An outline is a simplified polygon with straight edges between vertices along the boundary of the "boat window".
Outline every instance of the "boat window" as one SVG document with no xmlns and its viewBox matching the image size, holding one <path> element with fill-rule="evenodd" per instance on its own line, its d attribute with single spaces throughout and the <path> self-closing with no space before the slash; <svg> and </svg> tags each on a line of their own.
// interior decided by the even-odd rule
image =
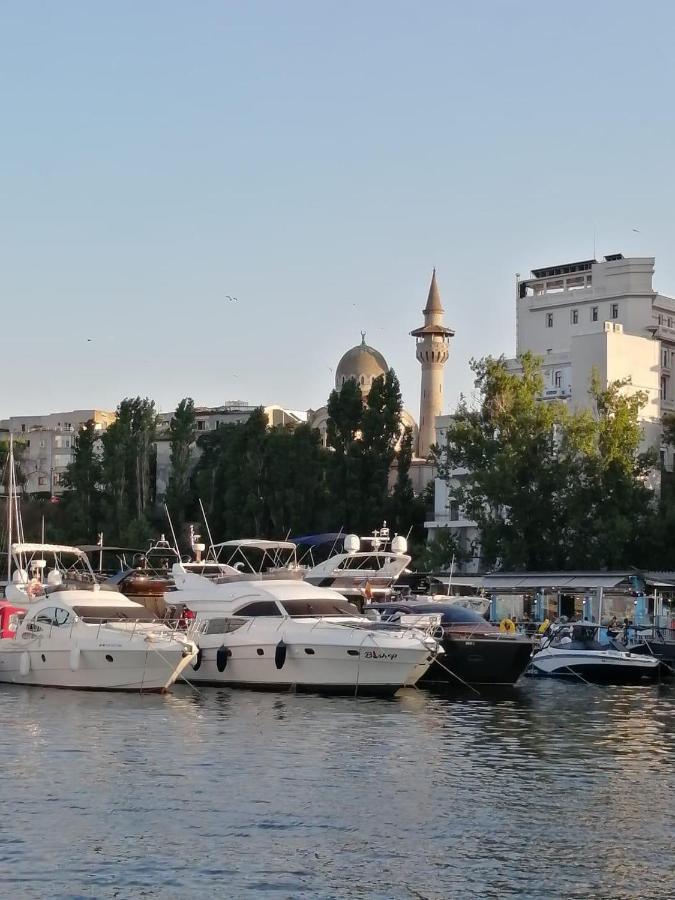
<svg viewBox="0 0 675 900">
<path fill-rule="evenodd" d="M 72 621 L 71 613 L 67 610 L 62 608 L 56 608 L 55 611 L 54 621 L 53 624 L 60 627 L 63 626 L 70 625 Z"/>
<path fill-rule="evenodd" d="M 228 618 L 215 618 L 208 621 L 204 629 L 204 634 L 225 634 L 235 631 L 246 623 L 244 619 Z"/>
<path fill-rule="evenodd" d="M 50 625 L 55 624 L 55 620 L 56 608 L 45 608 L 37 613 L 33 621 L 45 625 Z"/>
<path fill-rule="evenodd" d="M 294 600 L 285 600 L 282 604 L 289 616 L 296 617 L 329 616 L 360 616 L 357 607 L 346 600 L 319 598 L 318 599 Z"/>
<path fill-rule="evenodd" d="M 130 621 L 156 621 L 156 616 L 146 608 L 141 606 L 122 606 L 118 607 L 106 606 L 73 606 L 73 612 L 85 622 L 92 622 L 96 623 L 103 622 Z"/>
<path fill-rule="evenodd" d="M 393 557 L 373 555 L 365 556 L 351 555 L 346 557 L 343 561 L 336 566 L 336 570 L 352 570 L 357 569 L 378 570 L 392 561 Z"/>
<path fill-rule="evenodd" d="M 238 616 L 257 617 L 280 617 L 281 614 L 276 604 L 272 601 L 259 601 L 251 603 L 235 611 Z"/>
</svg>

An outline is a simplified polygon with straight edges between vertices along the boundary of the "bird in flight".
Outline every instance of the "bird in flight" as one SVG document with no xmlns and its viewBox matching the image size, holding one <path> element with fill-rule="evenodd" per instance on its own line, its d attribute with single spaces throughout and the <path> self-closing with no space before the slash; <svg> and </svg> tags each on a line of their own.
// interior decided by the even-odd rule
<svg viewBox="0 0 675 900">
<path fill-rule="evenodd" d="M 226 299 L 227 299 L 231 302 L 238 302 L 238 298 L 230 295 L 226 295 Z"/>
<path fill-rule="evenodd" d="M 633 228 L 632 231 L 636 233 L 641 233 L 637 228 Z"/>
<path fill-rule="evenodd" d="M 92 340 L 93 339 L 89 338 L 88 337 L 87 342 L 92 342 Z"/>
</svg>

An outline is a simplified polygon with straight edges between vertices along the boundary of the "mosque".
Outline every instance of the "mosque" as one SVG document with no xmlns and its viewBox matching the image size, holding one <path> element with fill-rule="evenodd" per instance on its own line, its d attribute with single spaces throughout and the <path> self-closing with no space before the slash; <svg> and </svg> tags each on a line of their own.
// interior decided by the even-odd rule
<svg viewBox="0 0 675 900">
<path fill-rule="evenodd" d="M 410 333 L 416 340 L 416 358 L 421 363 L 420 408 L 418 423 L 409 411 L 403 410 L 401 417 L 401 428 L 411 427 L 413 435 L 414 458 L 411 476 L 415 490 L 422 491 L 434 474 L 433 464 L 429 460 L 431 447 L 435 442 L 435 418 L 443 413 L 444 368 L 449 356 L 449 341 L 455 332 L 443 324 L 444 313 L 434 268 L 426 304 L 423 310 L 424 324 Z M 388 372 L 389 367 L 383 354 L 367 344 L 365 332 L 361 332 L 361 343 L 348 350 L 339 361 L 335 374 L 335 390 L 339 392 L 347 381 L 354 380 L 360 387 L 365 401 L 374 379 Z M 308 412 L 308 423 L 319 430 L 325 444 L 328 414 L 325 406 Z"/>
</svg>

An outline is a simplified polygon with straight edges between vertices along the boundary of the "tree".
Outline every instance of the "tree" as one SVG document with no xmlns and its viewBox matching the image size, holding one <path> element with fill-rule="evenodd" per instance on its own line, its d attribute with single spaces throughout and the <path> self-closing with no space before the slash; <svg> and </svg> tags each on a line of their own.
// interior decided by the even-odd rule
<svg viewBox="0 0 675 900">
<path fill-rule="evenodd" d="M 185 397 L 178 405 L 169 425 L 171 471 L 167 487 L 166 502 L 176 526 L 179 531 L 191 511 L 194 499 L 190 481 L 191 469 L 191 457 L 196 435 L 196 419 L 193 400 Z"/>
<path fill-rule="evenodd" d="M 116 420 L 110 425 L 102 437 L 103 451 L 102 479 L 104 487 L 104 527 L 111 540 L 142 542 L 151 532 L 149 519 L 154 501 L 154 479 L 156 416 L 154 402 L 139 397 L 123 399 L 118 407 Z"/>
<path fill-rule="evenodd" d="M 88 420 L 80 429 L 74 440 L 73 447 L 73 458 L 62 478 L 66 493 L 62 501 L 67 523 L 69 539 L 77 543 L 92 542 L 95 538 L 101 526 L 102 470 L 100 435 L 93 420 Z"/>
<path fill-rule="evenodd" d="M 483 564 L 511 569 L 558 569 L 639 564 L 643 543 L 641 539 L 649 512 L 651 495 L 644 481 L 653 457 L 639 452 L 641 433 L 639 413 L 647 398 L 642 392 L 628 392 L 628 382 L 617 382 L 601 390 L 596 376 L 590 388 L 591 409 L 572 412 L 562 403 L 540 401 L 543 385 L 539 359 L 528 353 L 520 357 L 521 374 L 508 370 L 504 360 L 489 358 L 472 363 L 481 400 L 479 407 L 471 410 L 463 400 L 447 433 L 447 445 L 439 455 L 439 473 L 450 482 L 453 469 L 464 467 L 469 471 L 465 479 L 453 487 L 453 494 L 480 529 Z"/>
</svg>

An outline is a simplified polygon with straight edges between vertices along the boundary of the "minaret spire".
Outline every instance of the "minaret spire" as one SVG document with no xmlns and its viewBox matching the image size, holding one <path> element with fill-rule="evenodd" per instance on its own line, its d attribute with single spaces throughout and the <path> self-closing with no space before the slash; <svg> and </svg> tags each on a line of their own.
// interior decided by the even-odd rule
<svg viewBox="0 0 675 900">
<path fill-rule="evenodd" d="M 443 412 L 443 370 L 449 356 L 449 339 L 454 336 L 454 332 L 443 324 L 443 310 L 434 267 L 426 305 L 423 311 L 425 325 L 412 331 L 411 335 L 416 337 L 416 356 L 422 367 L 418 448 L 418 457 L 425 459 L 429 456 L 431 446 L 435 443 L 435 419 Z"/>
</svg>

